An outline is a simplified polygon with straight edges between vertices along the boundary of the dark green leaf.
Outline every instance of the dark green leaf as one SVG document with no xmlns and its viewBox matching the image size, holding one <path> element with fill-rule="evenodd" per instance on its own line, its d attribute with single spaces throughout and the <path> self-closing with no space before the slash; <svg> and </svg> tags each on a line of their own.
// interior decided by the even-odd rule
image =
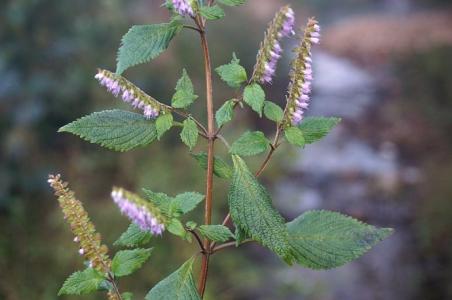
<svg viewBox="0 0 452 300">
<path fill-rule="evenodd" d="M 235 233 L 236 247 L 239 247 L 247 238 L 248 240 L 248 236 L 244 230 L 239 227 L 236 227 L 235 229 Z"/>
<path fill-rule="evenodd" d="M 158 117 L 155 123 L 157 132 L 157 138 L 160 139 L 166 131 L 168 131 L 173 125 L 173 117 L 171 113 L 165 113 L 167 114 L 163 114 Z"/>
<path fill-rule="evenodd" d="M 131 223 L 126 231 L 121 235 L 119 239 L 114 242 L 115 247 L 116 246 L 129 247 L 137 247 L 142 246 L 150 242 L 152 237 L 151 233 L 146 231 L 141 230 L 137 224 Z"/>
<path fill-rule="evenodd" d="M 126 250 L 118 251 L 114 257 L 112 261 L 111 269 L 116 277 L 120 277 L 128 275 L 139 269 L 149 258 L 152 252 L 152 248 L 148 249 L 140 249 Z"/>
<path fill-rule="evenodd" d="M 233 154 L 244 156 L 250 156 L 254 155 L 259 154 L 268 150 L 270 145 L 270 142 L 265 136 L 262 132 L 257 131 L 255 132 L 248 132 L 244 133 L 241 137 L 232 144 L 230 151 Z"/>
<path fill-rule="evenodd" d="M 215 70 L 219 75 L 223 81 L 227 83 L 231 88 L 237 88 L 241 86 L 241 84 L 247 80 L 246 70 L 239 64 L 240 60 L 233 54 L 233 58 L 230 63 L 216 68 Z"/>
<path fill-rule="evenodd" d="M 286 225 L 288 226 L 290 243 L 294 250 L 296 261 L 301 265 L 309 268 L 318 269 L 328 269 L 340 266 L 361 256 L 379 242 L 391 234 L 393 230 L 386 228 L 380 229 L 336 212 L 326 211 L 308 211 Z"/>
<path fill-rule="evenodd" d="M 99 289 L 102 282 L 106 279 L 103 275 L 96 270 L 92 268 L 88 268 L 83 271 L 79 271 L 74 273 L 69 277 L 67 278 L 62 287 L 59 291 L 57 295 L 78 295 L 87 294 L 95 291 Z"/>
<path fill-rule="evenodd" d="M 265 97 L 265 93 L 261 86 L 256 83 L 252 83 L 254 84 L 249 85 L 245 88 L 243 98 L 244 96 L 244 102 L 248 104 L 251 108 L 259 114 L 259 116 L 262 116 L 262 110 L 264 105 Z"/>
<path fill-rule="evenodd" d="M 149 25 L 138 25 L 131 27 L 127 33 L 123 36 L 121 46 L 118 52 L 116 73 L 120 74 L 130 67 L 150 61 L 166 50 L 170 42 L 173 38 L 184 26 L 179 22 L 171 22 L 173 23 L 168 23 Z"/>
<path fill-rule="evenodd" d="M 217 242 L 223 242 L 227 241 L 232 238 L 234 238 L 234 236 L 227 226 L 220 225 L 201 225 L 198 229 L 201 234 L 205 237 L 212 241 Z"/>
<path fill-rule="evenodd" d="M 218 127 L 220 127 L 233 119 L 234 111 L 234 101 L 232 100 L 228 100 L 222 105 L 218 111 L 217 111 L 215 116 Z"/>
<path fill-rule="evenodd" d="M 196 145 L 198 138 L 198 131 L 196 123 L 191 119 L 186 119 L 183 123 L 183 128 L 180 135 L 183 142 L 188 146 L 190 150 Z"/>
<path fill-rule="evenodd" d="M 222 8 L 217 5 L 213 5 L 215 6 L 201 6 L 199 12 L 200 10 L 200 14 L 205 18 L 209 20 L 215 20 L 223 18 L 225 15 L 225 14 Z"/>
<path fill-rule="evenodd" d="M 156 139 L 157 135 L 156 127 L 153 121 L 147 120 L 143 115 L 121 110 L 108 110 L 90 114 L 60 128 L 58 132 L 68 132 L 79 136 L 83 139 L 92 143 L 98 144 L 109 149 L 124 152 L 138 147 L 147 145 Z"/>
<path fill-rule="evenodd" d="M 236 6 L 244 4 L 247 1 L 245 0 L 218 0 L 219 3 L 229 6 Z"/>
<path fill-rule="evenodd" d="M 292 144 L 297 146 L 302 147 L 305 145 L 305 140 L 302 132 L 299 128 L 295 127 L 290 127 L 285 129 L 285 136 L 288 142 Z"/>
<path fill-rule="evenodd" d="M 231 178 L 232 174 L 232 169 L 229 164 L 227 164 L 224 160 L 219 157 L 215 156 L 214 159 L 214 173 L 216 176 L 220 178 L 227 179 Z M 199 164 L 203 169 L 207 170 L 207 153 L 205 152 L 201 152 L 197 154 L 192 153 L 191 155 L 196 159 Z"/>
<path fill-rule="evenodd" d="M 281 122 L 284 116 L 284 112 L 283 111 L 278 105 L 274 103 L 269 101 L 265 101 L 264 106 L 264 114 L 268 119 L 278 123 Z"/>
<path fill-rule="evenodd" d="M 172 98 L 172 106 L 176 108 L 185 108 L 192 104 L 198 97 L 198 96 L 194 94 L 194 88 L 192 82 L 187 73 L 185 69 L 183 69 L 182 77 L 178 81 L 175 89 L 176 91 Z"/>
<path fill-rule="evenodd" d="M 305 139 L 305 143 L 310 144 L 315 142 L 321 139 L 327 135 L 341 120 L 340 118 L 330 117 L 309 117 L 304 119 L 302 123 L 298 126 L 301 130 Z"/>
</svg>

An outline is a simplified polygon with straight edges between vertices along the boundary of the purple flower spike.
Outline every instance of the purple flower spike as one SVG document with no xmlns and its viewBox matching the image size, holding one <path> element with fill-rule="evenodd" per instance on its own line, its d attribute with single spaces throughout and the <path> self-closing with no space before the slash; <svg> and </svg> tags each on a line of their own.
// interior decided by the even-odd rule
<svg viewBox="0 0 452 300">
<path fill-rule="evenodd" d="M 185 16 L 189 16 L 194 17 L 195 15 L 192 7 L 189 0 L 172 0 L 172 3 L 175 10 L 179 15 Z"/>
</svg>

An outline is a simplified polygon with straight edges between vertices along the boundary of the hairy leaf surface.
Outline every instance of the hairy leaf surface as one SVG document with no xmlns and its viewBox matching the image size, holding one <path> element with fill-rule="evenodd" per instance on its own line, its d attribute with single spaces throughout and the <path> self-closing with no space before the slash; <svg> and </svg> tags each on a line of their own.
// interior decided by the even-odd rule
<svg viewBox="0 0 452 300">
<path fill-rule="evenodd" d="M 194 87 L 191 80 L 188 75 L 185 69 L 183 69 L 182 76 L 178 81 L 175 89 L 176 91 L 172 98 L 172 106 L 176 108 L 185 108 L 192 104 L 198 97 L 198 96 L 194 94 Z"/>
<path fill-rule="evenodd" d="M 167 114 L 163 114 L 158 117 L 155 122 L 157 133 L 157 138 L 160 139 L 163 135 L 165 133 L 170 129 L 172 128 L 173 124 L 173 117 L 171 113 L 165 113 Z"/>
<path fill-rule="evenodd" d="M 281 107 L 274 103 L 269 101 L 265 101 L 264 104 L 264 114 L 266 118 L 275 122 L 281 122 L 284 116 L 283 109 L 282 111 Z"/>
<path fill-rule="evenodd" d="M 202 235 L 212 241 L 219 242 L 224 242 L 232 238 L 234 238 L 234 236 L 227 226 L 220 225 L 201 225 L 198 229 Z"/>
<path fill-rule="evenodd" d="M 139 269 L 149 258 L 152 252 L 152 248 L 148 249 L 140 249 L 126 250 L 118 251 L 114 257 L 112 261 L 111 269 L 116 277 L 120 277 L 128 275 Z"/>
<path fill-rule="evenodd" d="M 230 63 L 216 68 L 215 70 L 219 75 L 223 81 L 227 83 L 231 88 L 237 88 L 241 86 L 241 84 L 247 80 L 247 74 L 245 69 L 239 64 L 240 60 L 233 54 L 233 57 Z"/>
<path fill-rule="evenodd" d="M 222 126 L 233 119 L 234 113 L 234 101 L 230 100 L 228 100 L 219 108 L 215 115 L 216 120 L 218 127 Z"/>
<path fill-rule="evenodd" d="M 285 136 L 287 140 L 289 143 L 297 146 L 302 147 L 305 145 L 305 139 L 303 135 L 303 133 L 299 128 L 295 127 L 290 127 L 285 129 Z"/>
<path fill-rule="evenodd" d="M 304 138 L 306 144 L 310 144 L 315 142 L 321 139 L 327 135 L 341 120 L 340 118 L 330 117 L 307 117 L 298 127 L 303 133 Z"/>
<path fill-rule="evenodd" d="M 201 6 L 200 9 L 200 14 L 204 17 L 209 20 L 215 20 L 223 18 L 225 15 L 224 11 L 221 7 L 217 5 L 212 5 L 214 6 Z"/>
<path fill-rule="evenodd" d="M 250 156 L 254 155 L 259 154 L 268 150 L 270 146 L 270 141 L 265 137 L 264 133 L 259 131 L 254 132 L 248 132 L 244 133 L 241 137 L 232 144 L 230 151 L 231 153 L 243 156 Z"/>
<path fill-rule="evenodd" d="M 183 123 L 183 128 L 180 135 L 182 141 L 188 146 L 190 150 L 194 147 L 196 146 L 198 139 L 198 131 L 196 123 L 191 119 L 186 119 Z"/>
<path fill-rule="evenodd" d="M 103 275 L 96 270 L 92 268 L 88 268 L 83 271 L 79 271 L 74 273 L 69 277 L 68 277 L 59 291 L 57 295 L 78 295 L 87 294 L 98 290 L 105 278 Z"/>
<path fill-rule="evenodd" d="M 150 242 L 152 238 L 152 236 L 150 232 L 144 231 L 139 228 L 139 226 L 134 223 L 131 223 L 128 228 L 114 243 L 115 246 L 126 247 L 137 247 L 142 246 Z"/>
<path fill-rule="evenodd" d="M 243 97 L 244 102 L 248 104 L 251 108 L 259 114 L 259 116 L 262 116 L 262 110 L 264 105 L 265 99 L 265 93 L 261 86 L 257 83 L 253 83 L 244 88 L 244 93 Z"/>
<path fill-rule="evenodd" d="M 232 170 L 231 166 L 222 159 L 219 157 L 215 156 L 214 159 L 214 173 L 217 177 L 225 179 L 230 179 L 232 176 Z M 203 169 L 207 170 L 207 153 L 205 152 L 201 152 L 196 154 L 192 153 L 192 155 Z"/>
</svg>

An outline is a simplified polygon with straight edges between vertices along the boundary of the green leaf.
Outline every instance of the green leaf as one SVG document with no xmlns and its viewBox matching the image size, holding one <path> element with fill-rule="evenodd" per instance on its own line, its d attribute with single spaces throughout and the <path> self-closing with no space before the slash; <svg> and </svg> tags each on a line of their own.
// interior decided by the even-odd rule
<svg viewBox="0 0 452 300">
<path fill-rule="evenodd" d="M 205 18 L 209 20 L 215 20 L 223 18 L 225 15 L 224 10 L 220 7 L 217 5 L 213 5 L 215 6 L 201 6 L 199 11 L 201 15 Z"/>
<path fill-rule="evenodd" d="M 149 232 L 141 230 L 137 224 L 131 223 L 126 231 L 121 235 L 119 239 L 114 242 L 115 247 L 116 246 L 125 247 L 137 247 L 142 246 L 150 242 L 152 238 L 152 236 Z"/>
<path fill-rule="evenodd" d="M 193 221 L 187 221 L 185 225 L 188 229 L 193 230 L 197 227 L 197 223 Z"/>
<path fill-rule="evenodd" d="M 111 270 L 115 276 L 120 277 L 128 275 L 139 269 L 149 258 L 152 252 L 152 248 L 148 249 L 144 249 L 138 248 L 138 249 L 118 251 L 114 257 L 112 261 Z"/>
<path fill-rule="evenodd" d="M 171 233 L 184 239 L 185 240 L 189 240 L 189 238 L 188 234 L 180 220 L 173 218 L 170 222 L 168 226 L 167 225 L 167 230 Z"/>
<path fill-rule="evenodd" d="M 241 84 L 247 80 L 246 70 L 239 64 L 240 61 L 233 52 L 233 57 L 230 63 L 228 64 L 217 67 L 215 70 L 223 81 L 227 83 L 231 88 L 237 88 L 241 86 Z"/>
<path fill-rule="evenodd" d="M 265 97 L 265 93 L 261 86 L 260 85 L 256 83 L 251 83 L 253 84 L 249 85 L 245 88 L 243 98 L 244 102 L 248 104 L 251 108 L 259 114 L 259 116 L 262 116 L 262 110 L 264 105 Z"/>
<path fill-rule="evenodd" d="M 194 258 L 192 258 L 186 262 L 177 270 L 161 281 L 156 285 L 152 288 L 145 298 L 147 300 L 201 300 L 201 299 L 198 293 L 192 273 Z"/>
<path fill-rule="evenodd" d="M 193 192 L 186 192 L 176 196 L 172 201 L 174 206 L 184 214 L 185 214 L 195 209 L 199 203 L 200 203 L 204 200 L 205 196 L 199 193 Z"/>
<path fill-rule="evenodd" d="M 124 292 L 126 293 L 122 293 L 121 296 L 123 300 L 133 300 L 133 293 L 129 292 Z"/>
<path fill-rule="evenodd" d="M 265 137 L 264 133 L 259 131 L 254 132 L 248 132 L 244 133 L 241 137 L 232 144 L 230 151 L 233 154 L 244 156 L 250 156 L 254 155 L 259 154 L 268 150 L 270 145 L 270 141 Z"/>
<path fill-rule="evenodd" d="M 340 118 L 330 117 L 307 117 L 303 121 L 298 127 L 303 133 L 304 138 L 306 144 L 310 144 L 315 142 L 321 139 L 327 135 L 341 120 Z"/>
<path fill-rule="evenodd" d="M 228 164 L 223 160 L 219 157 L 215 156 L 214 159 L 214 173 L 217 177 L 225 179 L 228 179 L 232 177 L 232 169 L 229 164 Z M 203 169 L 207 170 L 207 153 L 205 152 L 201 152 L 197 154 L 192 153 L 191 155 L 196 159 L 199 164 Z"/>
<path fill-rule="evenodd" d="M 136 25 L 130 28 L 128 32 L 124 35 L 118 52 L 116 73 L 120 74 L 130 67 L 140 64 L 148 62 L 153 59 L 166 50 L 170 42 L 179 31 L 183 28 L 183 24 L 179 22 L 168 23 L 149 25 Z"/>
<path fill-rule="evenodd" d="M 227 226 L 220 225 L 201 225 L 198 229 L 201 234 L 205 237 L 212 241 L 217 242 L 223 242 L 227 241 L 232 238 L 234 238 L 234 236 Z"/>
<path fill-rule="evenodd" d="M 81 118 L 60 128 L 58 132 L 68 132 L 78 136 L 85 140 L 102 146 L 111 150 L 120 151 L 126 151 L 149 144 L 156 139 L 157 135 L 156 127 L 153 121 L 147 120 L 143 115 L 126 111 L 118 110 L 108 110 L 106 111 L 96 112 Z"/>
<path fill-rule="evenodd" d="M 336 212 L 326 211 L 308 211 L 287 224 L 289 235 L 290 243 L 294 250 L 296 261 L 301 265 L 309 268 L 318 269 L 328 269 L 337 267 L 349 262 L 361 256 L 379 242 L 391 234 L 393 230 L 386 228 L 377 228 Z"/>
<path fill-rule="evenodd" d="M 183 123 L 183 128 L 180 135 L 183 142 L 188 146 L 190 150 L 195 146 L 196 146 L 198 138 L 198 131 L 196 123 L 191 119 L 186 119 Z"/>
<path fill-rule="evenodd" d="M 231 216 L 234 224 L 245 232 L 250 237 L 268 248 L 281 257 L 290 264 L 293 259 L 290 246 L 288 240 L 288 232 L 283 218 L 279 213 L 272 205 L 271 198 L 266 190 L 257 180 L 254 175 L 250 172 L 245 163 L 239 156 L 233 154 L 234 172 L 232 182 L 229 190 L 228 197 Z"/>
<path fill-rule="evenodd" d="M 285 129 L 285 136 L 288 142 L 292 144 L 297 146 L 302 147 L 305 145 L 305 139 L 303 135 L 303 133 L 299 128 L 295 127 L 289 127 Z"/>
<path fill-rule="evenodd" d="M 172 98 L 172 106 L 176 108 L 185 108 L 192 104 L 198 97 L 198 96 L 194 94 L 194 88 L 192 82 L 187 73 L 185 69 L 183 69 L 182 76 L 178 81 L 175 89 L 176 91 Z"/>
<path fill-rule="evenodd" d="M 235 229 L 235 233 L 236 247 L 239 247 L 247 238 L 248 240 L 248 236 L 244 230 L 239 227 L 236 227 Z"/>
<path fill-rule="evenodd" d="M 102 282 L 106 279 L 103 275 L 96 270 L 92 268 L 88 268 L 83 271 L 79 271 L 74 273 L 69 277 L 68 277 L 59 291 L 57 295 L 78 295 L 87 294 L 95 291 L 99 289 Z"/>
<path fill-rule="evenodd" d="M 264 104 L 264 114 L 268 119 L 278 123 L 282 121 L 284 116 L 284 113 L 282 109 L 278 105 L 274 103 L 269 101 L 265 101 Z"/>
<path fill-rule="evenodd" d="M 194 192 L 188 192 L 180 194 L 175 197 L 171 197 L 163 193 L 156 193 L 151 191 L 147 189 L 143 189 L 145 195 L 147 199 L 159 208 L 164 214 L 170 218 L 178 217 L 191 211 L 196 208 L 199 203 L 203 201 L 204 195 Z"/>
<path fill-rule="evenodd" d="M 168 131 L 173 125 L 173 117 L 171 113 L 167 113 L 161 115 L 157 118 L 155 123 L 157 132 L 157 138 L 160 139 L 166 131 Z"/>
<path fill-rule="evenodd" d="M 236 6 L 244 4 L 247 1 L 245 0 L 218 0 L 219 3 L 229 6 Z"/>
<path fill-rule="evenodd" d="M 215 116 L 218 127 L 222 126 L 233 119 L 234 111 L 234 101 L 232 100 L 228 100 L 219 108 L 215 115 Z"/>
</svg>

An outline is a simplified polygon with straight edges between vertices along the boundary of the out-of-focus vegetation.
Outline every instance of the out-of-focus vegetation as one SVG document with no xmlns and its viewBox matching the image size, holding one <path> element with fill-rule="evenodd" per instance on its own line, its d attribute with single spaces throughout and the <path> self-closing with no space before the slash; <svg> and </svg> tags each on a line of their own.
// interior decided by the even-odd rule
<svg viewBox="0 0 452 300">
<path fill-rule="evenodd" d="M 170 134 L 161 144 L 123 154 L 110 152 L 68 135 L 55 133 L 59 127 L 89 112 L 115 107 L 127 108 L 99 87 L 93 78 L 96 66 L 114 70 L 116 50 L 121 37 L 132 24 L 154 23 L 166 20 L 167 14 L 156 0 L 123 1 L 115 0 L 86 1 L 26 0 L 4 0 L 0 5 L 0 167 L 0 299 L 57 299 L 56 294 L 64 279 L 74 270 L 82 268 L 82 263 L 56 202 L 46 184 L 47 173 L 61 172 L 84 203 L 99 231 L 109 245 L 128 227 L 126 219 L 121 217 L 109 198 L 111 186 L 117 184 L 138 191 L 142 186 L 172 194 L 188 190 L 203 191 L 203 172 L 182 148 L 177 133 Z M 417 299 L 446 299 L 452 296 L 452 244 L 450 232 L 452 225 L 452 156 L 452 84 L 450 46 L 435 45 L 416 51 L 405 51 L 402 55 L 390 53 L 377 65 L 392 76 L 375 76 L 379 81 L 379 106 L 355 127 L 356 136 L 373 142 L 390 140 L 398 147 L 400 164 L 417 166 L 421 180 L 394 190 L 390 198 L 404 209 L 404 214 L 393 218 L 391 214 L 361 217 L 377 219 L 380 225 L 392 226 L 408 235 L 407 257 L 400 256 L 390 268 L 396 275 L 400 264 L 408 262 L 413 273 L 406 285 L 410 292 L 393 299 L 402 299 L 408 294 Z M 229 61 L 233 50 L 250 71 L 266 24 L 277 7 L 289 2 L 293 4 L 300 17 L 319 14 L 321 22 L 328 24 L 361 13 L 376 12 L 374 19 L 386 9 L 377 1 L 348 1 L 339 3 L 328 1 L 271 1 L 252 0 L 240 10 L 227 9 L 227 19 L 214 23 L 208 30 L 215 66 Z M 323 286 L 321 281 L 308 287 L 304 278 L 293 276 L 289 280 L 276 271 L 279 262 L 254 246 L 246 246 L 244 251 L 233 250 L 219 254 L 213 261 L 208 286 L 219 294 L 208 294 L 207 299 L 299 299 L 301 294 L 307 299 L 324 299 L 324 291 L 332 286 Z M 174 42 L 169 51 L 150 64 L 128 71 L 126 76 L 155 97 L 164 101 L 170 97 L 182 67 L 187 67 L 202 100 L 203 68 L 195 33 L 187 31 Z M 192 253 L 194 248 L 181 247 L 178 240 L 165 236 L 169 243 L 156 239 L 158 245 L 148 266 L 124 282 L 124 290 L 132 290 L 139 300 L 152 285 L 174 269 Z M 281 155 L 264 177 L 265 184 L 273 182 L 293 157 Z M 283 76 L 276 80 L 268 97 L 281 104 L 287 81 Z M 217 211 L 225 210 L 226 183 L 220 180 L 215 187 Z M 419 8 L 447 7 L 448 1 L 402 1 Z M 360 63 L 363 68 L 378 69 L 374 60 L 341 53 Z M 216 106 L 228 97 L 222 84 L 216 83 Z M 378 291 L 387 287 L 368 284 L 370 299 L 380 299 Z M 265 124 L 254 116 L 242 113 L 241 122 Z M 195 104 L 200 115 L 204 115 L 203 100 Z M 374 273 L 372 268 L 365 279 L 372 283 Z M 282 75 L 287 72 L 287 63 L 277 71 Z M 360 181 L 353 174 L 347 181 Z M 219 221 L 224 213 L 217 213 L 214 218 Z M 330 299 L 342 299 L 339 292 Z M 235 136 L 239 133 L 227 131 L 226 135 Z M 381 200 L 382 213 L 387 202 Z M 325 177 L 325 185 L 333 179 Z M 178 257 L 169 262 L 168 257 Z"/>
</svg>

